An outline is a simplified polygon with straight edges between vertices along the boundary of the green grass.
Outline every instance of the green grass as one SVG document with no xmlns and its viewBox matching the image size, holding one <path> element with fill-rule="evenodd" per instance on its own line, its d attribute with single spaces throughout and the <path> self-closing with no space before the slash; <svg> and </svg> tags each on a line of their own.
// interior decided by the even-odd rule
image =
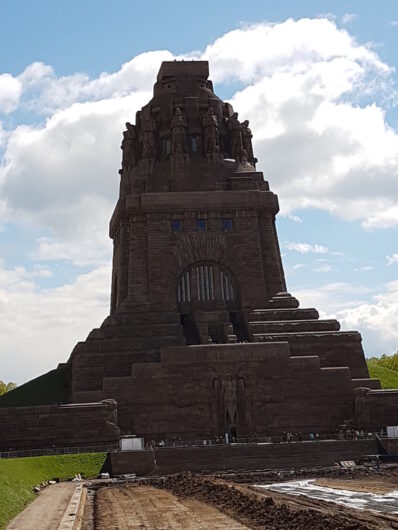
<svg viewBox="0 0 398 530">
<path fill-rule="evenodd" d="M 372 359 L 367 361 L 368 368 L 371 378 L 376 378 L 380 380 L 383 389 L 398 389 L 398 372 L 394 370 L 388 368 L 379 364 L 376 359 Z"/>
<path fill-rule="evenodd" d="M 34 406 L 40 405 L 63 404 L 68 402 L 69 394 L 69 387 L 70 365 L 62 364 L 56 369 L 51 371 L 32 380 L 0 396 L 0 407 L 11 407 Z"/>
<path fill-rule="evenodd" d="M 91 477 L 98 474 L 106 458 L 106 453 L 89 453 L 85 454 L 66 455 L 8 459 L 0 459 L 0 530 L 4 530 L 6 524 L 26 506 L 35 496 L 33 487 L 42 482 L 56 478 L 65 479 L 73 477 L 79 472 L 85 477 Z"/>
</svg>

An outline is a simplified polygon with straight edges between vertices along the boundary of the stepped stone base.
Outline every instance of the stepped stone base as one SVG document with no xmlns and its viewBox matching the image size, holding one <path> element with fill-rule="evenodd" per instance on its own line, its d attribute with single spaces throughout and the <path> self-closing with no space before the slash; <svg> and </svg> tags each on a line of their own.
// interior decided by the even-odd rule
<svg viewBox="0 0 398 530">
<path fill-rule="evenodd" d="M 107 398 L 111 396 L 118 402 L 118 417 L 122 432 L 144 436 L 146 440 L 166 438 L 198 439 L 234 432 L 239 436 L 251 433 L 265 436 L 278 435 L 283 431 L 302 432 L 335 433 L 343 421 L 354 416 L 354 387 L 348 367 L 322 368 L 317 356 L 290 356 L 287 342 L 278 342 L 219 345 L 208 345 L 165 348 L 161 350 L 159 363 L 133 363 L 131 375 L 123 377 L 105 377 L 103 381 L 103 397 Z"/>
<path fill-rule="evenodd" d="M 340 332 L 337 320 L 320 320 L 316 309 L 299 309 L 290 296 L 274 297 L 273 307 L 248 310 L 241 321 L 246 325 L 250 342 L 197 345 L 186 346 L 178 312 L 152 312 L 145 306 L 145 311 L 137 312 L 138 308 L 126 305 L 99 328 L 92 331 L 86 341 L 77 345 L 71 357 L 72 369 L 72 400 L 81 403 L 113 398 L 118 404 L 118 422 L 123 434 L 136 434 L 148 440 L 209 438 L 229 432 L 238 434 L 279 435 L 284 431 L 336 434 L 340 426 L 350 420 L 352 426 L 369 429 L 398 423 L 398 409 L 394 406 L 398 393 L 381 392 L 379 382 L 369 378 L 359 332 Z"/>
<path fill-rule="evenodd" d="M 174 312 L 153 312 L 149 311 L 129 313 L 122 311 L 116 315 L 107 318 L 100 328 L 92 330 L 85 342 L 79 342 L 73 350 L 70 360 L 72 367 L 72 401 L 77 402 L 84 402 L 93 398 L 97 400 L 102 399 L 103 378 L 108 377 L 122 377 L 131 375 L 131 367 L 133 363 L 148 362 L 159 362 L 160 358 L 159 351 L 161 347 L 185 344 L 178 314 Z"/>
<path fill-rule="evenodd" d="M 249 311 L 244 314 L 250 340 L 254 342 L 266 342 L 270 343 L 284 341 L 289 342 L 291 356 L 318 355 L 322 367 L 349 367 L 352 378 L 369 378 L 369 375 L 361 342 L 362 338 L 358 332 L 339 331 L 341 326 L 337 320 L 319 320 L 318 312 L 314 308 L 300 309 L 293 302 L 293 307 L 273 307 L 276 304 L 274 297 L 274 303 L 268 308 Z M 280 297 L 279 306 L 283 303 L 287 306 L 291 297 Z"/>
</svg>

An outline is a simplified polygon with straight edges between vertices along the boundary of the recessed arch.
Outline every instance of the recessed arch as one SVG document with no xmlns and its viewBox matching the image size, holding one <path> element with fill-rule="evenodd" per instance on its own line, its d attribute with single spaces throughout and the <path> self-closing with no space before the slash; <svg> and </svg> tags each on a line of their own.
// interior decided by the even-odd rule
<svg viewBox="0 0 398 530">
<path fill-rule="evenodd" d="M 212 305 L 219 308 L 222 304 L 228 307 L 237 305 L 239 300 L 239 288 L 236 280 L 231 272 L 228 268 L 217 262 L 213 261 L 201 261 L 192 264 L 188 267 L 179 275 L 177 285 L 177 302 L 180 307 L 188 306 L 192 309 L 203 306 L 210 309 Z"/>
</svg>

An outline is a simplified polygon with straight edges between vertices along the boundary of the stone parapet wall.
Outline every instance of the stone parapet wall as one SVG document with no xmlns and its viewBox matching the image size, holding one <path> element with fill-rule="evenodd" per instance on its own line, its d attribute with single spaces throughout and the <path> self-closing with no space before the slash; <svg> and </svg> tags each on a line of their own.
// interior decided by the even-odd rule
<svg viewBox="0 0 398 530">
<path fill-rule="evenodd" d="M 98 445 L 110 445 L 117 444 L 120 437 L 120 431 L 117 425 L 117 406 L 114 400 L 106 400 L 101 402 L 80 404 L 25 407 L 0 408 L 0 450 L 19 449 L 30 449 L 52 447 L 80 447 Z"/>
<path fill-rule="evenodd" d="M 230 446 L 218 445 L 200 447 L 168 448 L 158 448 L 146 451 L 133 451 L 117 452 L 110 455 L 112 474 L 117 475 L 129 473 L 135 473 L 139 476 L 154 474 L 165 475 L 184 471 L 199 472 L 236 471 L 249 471 L 271 469 L 290 469 L 307 467 L 330 466 L 342 460 L 358 460 L 364 456 L 377 454 L 377 444 L 375 440 L 347 441 L 315 441 L 311 442 L 252 445 L 239 444 Z"/>
<path fill-rule="evenodd" d="M 357 390 L 356 399 L 356 422 L 358 426 L 363 429 L 377 429 L 380 425 L 385 426 L 398 426 L 398 390 L 374 390 L 366 391 L 366 388 Z"/>
</svg>

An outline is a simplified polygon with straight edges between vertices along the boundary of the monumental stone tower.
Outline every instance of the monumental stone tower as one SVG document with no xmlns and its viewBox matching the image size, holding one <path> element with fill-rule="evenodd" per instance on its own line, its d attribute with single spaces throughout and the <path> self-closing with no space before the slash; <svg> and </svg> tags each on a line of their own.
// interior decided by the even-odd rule
<svg viewBox="0 0 398 530">
<path fill-rule="evenodd" d="M 127 123 L 123 135 L 120 195 L 109 226 L 114 248 L 110 315 L 99 328 L 92 331 L 85 342 L 78 343 L 71 356 L 71 402 L 96 402 L 110 398 L 117 400 L 119 425 L 123 433 L 133 433 L 147 438 L 172 437 L 188 438 L 213 436 L 227 432 L 238 435 L 272 435 L 287 431 L 332 433 L 346 420 L 367 428 L 385 426 L 389 420 L 374 410 L 387 410 L 388 398 L 379 390 L 379 381 L 370 380 L 358 332 L 340 332 L 337 320 L 320 320 L 316 308 L 300 309 L 298 300 L 287 292 L 275 224 L 279 201 L 257 170 L 249 122 L 241 119 L 231 106 L 215 96 L 206 61 L 162 62 L 151 101 L 136 114 L 135 124 Z"/>
</svg>

